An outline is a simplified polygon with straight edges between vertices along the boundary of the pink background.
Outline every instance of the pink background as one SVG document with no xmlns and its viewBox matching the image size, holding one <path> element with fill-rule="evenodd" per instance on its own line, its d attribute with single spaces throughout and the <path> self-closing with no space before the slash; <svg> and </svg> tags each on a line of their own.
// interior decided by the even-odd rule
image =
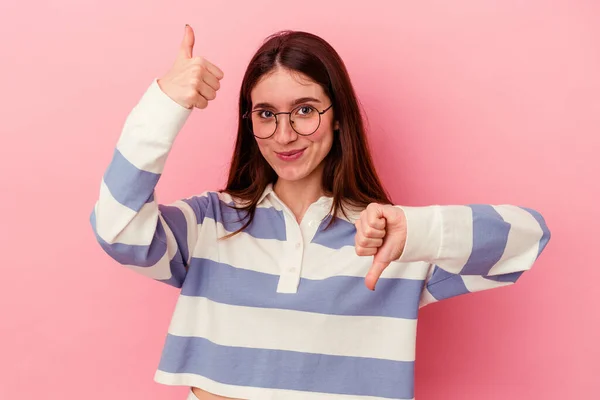
<svg viewBox="0 0 600 400">
<path fill-rule="evenodd" d="M 3 1 L 0 5 L 2 152 L 0 159 L 2 288 L 0 292 L 0 398 L 5 399 L 145 399 L 184 399 L 185 388 L 161 386 L 152 380 L 178 291 L 123 269 L 110 260 L 95 242 L 88 219 L 125 117 L 154 78 L 167 71 L 178 49 L 186 22 L 196 29 L 195 55 L 204 55 L 226 72 L 218 97 L 206 111 L 195 111 L 180 135 L 158 188 L 163 203 L 222 186 L 233 144 L 237 95 L 247 61 L 265 36 L 282 28 L 307 30 L 324 36 L 343 56 L 370 121 L 370 137 L 378 170 L 397 203 L 408 205 L 485 203 L 526 205 L 544 213 L 554 237 L 536 265 L 514 286 L 451 299 L 425 308 L 421 314 L 417 352 L 416 399 L 597 399 L 600 395 L 600 335 L 598 242 L 600 179 L 600 5 L 594 1 L 364 1 L 353 5 L 346 1 L 177 1 L 62 1 L 46 2 Z"/>
</svg>

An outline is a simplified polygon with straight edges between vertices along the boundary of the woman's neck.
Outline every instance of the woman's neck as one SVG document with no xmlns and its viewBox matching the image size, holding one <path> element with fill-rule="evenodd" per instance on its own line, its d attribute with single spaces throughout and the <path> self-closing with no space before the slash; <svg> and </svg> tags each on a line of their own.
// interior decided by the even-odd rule
<svg viewBox="0 0 600 400">
<path fill-rule="evenodd" d="M 278 179 L 273 189 L 278 198 L 290 209 L 295 216 L 297 221 L 300 222 L 309 206 L 318 200 L 324 193 L 322 187 L 321 178 L 320 174 L 311 174 L 313 175 L 297 181 L 290 181 Z"/>
</svg>

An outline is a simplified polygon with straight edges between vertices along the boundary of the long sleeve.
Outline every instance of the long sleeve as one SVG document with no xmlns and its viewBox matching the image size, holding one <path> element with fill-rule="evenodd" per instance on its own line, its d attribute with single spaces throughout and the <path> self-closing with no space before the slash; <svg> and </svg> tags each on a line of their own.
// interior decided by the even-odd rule
<svg viewBox="0 0 600 400">
<path fill-rule="evenodd" d="M 102 178 L 98 198 L 89 218 L 97 240 L 106 253 L 119 263 L 144 275 L 180 288 L 186 275 L 191 249 L 197 238 L 197 219 L 193 209 L 184 200 L 168 205 L 157 204 L 155 190 L 174 140 L 192 111 L 179 105 L 162 91 L 155 78 L 126 119 L 111 161 Z"/>
<path fill-rule="evenodd" d="M 462 294 L 513 284 L 523 272 L 529 270 L 547 245 L 551 235 L 543 216 L 533 209 L 511 205 L 458 205 L 415 207 L 398 206 L 405 212 L 407 220 L 407 238 L 404 250 L 398 262 L 425 261 L 431 265 L 421 302 L 421 306 L 437 301 Z"/>
</svg>

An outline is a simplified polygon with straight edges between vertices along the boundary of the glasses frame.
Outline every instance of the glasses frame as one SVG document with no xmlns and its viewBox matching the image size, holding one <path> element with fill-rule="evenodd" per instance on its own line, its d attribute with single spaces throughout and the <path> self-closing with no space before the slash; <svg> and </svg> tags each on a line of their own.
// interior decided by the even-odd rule
<svg viewBox="0 0 600 400">
<path fill-rule="evenodd" d="M 309 136 L 315 133 L 319 129 L 321 122 L 321 116 L 326 112 L 333 107 L 333 103 L 328 106 L 328 107 L 321 111 L 320 111 L 315 107 L 311 105 L 300 105 L 294 108 L 290 111 L 273 113 L 276 122 L 275 127 L 271 135 L 265 137 L 257 136 L 253 130 L 251 117 L 252 113 L 257 112 L 267 111 L 269 110 L 262 109 L 251 111 L 247 111 L 243 114 L 242 118 L 247 120 L 248 127 L 253 135 L 254 136 L 259 139 L 269 139 L 274 135 L 277 130 L 278 124 L 278 115 L 285 114 L 289 114 L 288 122 L 291 127 L 298 135 L 303 136 Z M 308 134 L 304 134 L 297 131 L 294 127 L 292 123 L 291 116 L 292 113 L 302 107 L 308 107 L 312 108 L 318 112 L 319 118 L 319 122 L 317 126 L 314 131 Z"/>
</svg>

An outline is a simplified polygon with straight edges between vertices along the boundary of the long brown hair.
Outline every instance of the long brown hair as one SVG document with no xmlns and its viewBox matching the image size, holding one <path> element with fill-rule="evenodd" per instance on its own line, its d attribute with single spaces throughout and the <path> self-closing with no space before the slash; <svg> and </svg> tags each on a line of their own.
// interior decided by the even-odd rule
<svg viewBox="0 0 600 400">
<path fill-rule="evenodd" d="M 390 204 L 389 196 L 383 187 L 373 165 L 365 133 L 364 125 L 356 96 L 347 71 L 341 58 L 331 45 L 321 38 L 313 34 L 295 31 L 281 31 L 268 37 L 252 58 L 245 73 L 240 90 L 237 140 L 231 161 L 227 185 L 223 191 L 244 201 L 244 205 L 238 208 L 247 211 L 248 219 L 241 229 L 225 237 L 231 236 L 243 230 L 252 222 L 258 201 L 268 184 L 277 181 L 277 175 L 261 154 L 255 139 L 243 117 L 246 112 L 252 108 L 250 93 L 261 77 L 279 67 L 303 73 L 320 85 L 331 100 L 339 129 L 335 130 L 332 148 L 324 160 L 324 170 L 322 178 L 322 187 L 326 195 L 333 197 L 332 211 L 334 216 L 339 209 L 345 214 L 344 202 L 357 207 L 365 207 L 372 202 Z M 330 224 L 336 219 L 332 217 Z"/>
</svg>

